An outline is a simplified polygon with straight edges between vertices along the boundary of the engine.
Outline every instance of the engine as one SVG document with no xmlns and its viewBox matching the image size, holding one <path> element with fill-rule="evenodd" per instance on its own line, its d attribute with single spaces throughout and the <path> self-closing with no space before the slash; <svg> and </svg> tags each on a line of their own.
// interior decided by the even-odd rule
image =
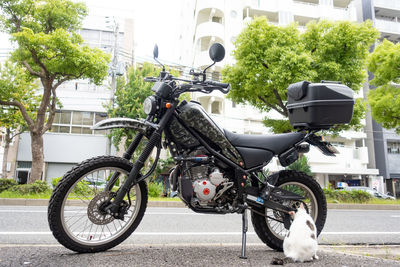
<svg viewBox="0 0 400 267">
<path fill-rule="evenodd" d="M 208 175 L 209 178 L 201 178 L 194 181 L 193 184 L 194 195 L 201 201 L 210 201 L 215 197 L 216 193 L 217 186 L 218 186 L 227 180 L 223 178 L 223 174 L 220 172 L 218 168 L 214 168 L 212 172 Z M 203 177 L 207 177 L 207 174 L 208 173 L 204 173 Z"/>
<path fill-rule="evenodd" d="M 194 205 L 211 206 L 217 205 L 217 199 L 220 204 L 221 202 L 220 198 L 223 194 L 223 193 L 233 186 L 233 182 L 230 182 L 229 179 L 225 178 L 219 167 L 213 162 L 212 158 L 206 155 L 204 151 L 198 150 L 191 153 L 185 160 L 184 166 L 181 175 L 179 185 L 180 183 L 180 192 L 181 196 L 185 201 Z"/>
</svg>

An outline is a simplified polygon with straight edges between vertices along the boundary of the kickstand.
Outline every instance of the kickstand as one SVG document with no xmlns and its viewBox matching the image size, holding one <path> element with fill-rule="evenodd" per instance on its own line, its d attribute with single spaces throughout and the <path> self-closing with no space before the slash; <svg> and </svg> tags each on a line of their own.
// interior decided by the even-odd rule
<svg viewBox="0 0 400 267">
<path fill-rule="evenodd" d="M 246 252 L 246 233 L 248 229 L 247 209 L 247 208 L 246 206 L 242 214 L 242 243 L 241 254 L 240 258 L 243 259 L 247 259 Z"/>
</svg>

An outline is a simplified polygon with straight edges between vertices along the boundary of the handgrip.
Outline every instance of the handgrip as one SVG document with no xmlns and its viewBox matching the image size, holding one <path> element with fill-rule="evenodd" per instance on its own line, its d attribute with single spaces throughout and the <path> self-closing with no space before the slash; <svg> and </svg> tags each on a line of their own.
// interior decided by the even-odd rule
<svg viewBox="0 0 400 267">
<path fill-rule="evenodd" d="M 228 83 L 223 83 L 212 81 L 210 81 L 206 82 L 210 85 L 217 86 L 224 88 L 229 88 L 230 86 L 230 84 Z"/>
</svg>

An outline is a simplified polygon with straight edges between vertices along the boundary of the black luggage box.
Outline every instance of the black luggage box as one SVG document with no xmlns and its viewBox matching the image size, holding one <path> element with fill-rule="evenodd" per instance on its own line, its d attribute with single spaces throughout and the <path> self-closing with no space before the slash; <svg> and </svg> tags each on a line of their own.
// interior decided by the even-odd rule
<svg viewBox="0 0 400 267">
<path fill-rule="evenodd" d="M 304 81 L 289 85 L 288 91 L 288 102 L 287 107 L 289 115 L 290 124 L 295 128 L 314 129 L 327 129 L 331 127 L 335 124 L 345 124 L 350 122 L 352 118 L 354 105 L 353 90 L 346 86 L 338 83 L 330 83 L 326 82 L 320 83 L 311 83 Z"/>
</svg>

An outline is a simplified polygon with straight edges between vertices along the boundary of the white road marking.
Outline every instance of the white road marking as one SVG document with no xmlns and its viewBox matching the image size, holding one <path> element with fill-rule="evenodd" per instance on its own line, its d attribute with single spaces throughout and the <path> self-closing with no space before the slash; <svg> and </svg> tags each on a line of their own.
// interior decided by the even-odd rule
<svg viewBox="0 0 400 267">
<path fill-rule="evenodd" d="M 145 215 L 187 215 L 204 216 L 208 214 L 191 213 L 177 212 L 146 212 Z M 47 210 L 0 210 L 0 213 L 47 213 Z M 65 212 L 71 212 L 86 213 L 86 211 L 84 210 L 78 211 L 70 210 Z"/>
<path fill-rule="evenodd" d="M 400 215 L 391 215 L 390 217 L 396 218 L 400 218 Z"/>
<path fill-rule="evenodd" d="M 170 235 L 183 236 L 194 236 L 201 235 L 205 236 L 222 235 L 241 235 L 241 232 L 134 232 L 133 235 L 150 236 L 159 236 L 161 235 L 166 236 Z M 322 232 L 321 235 L 400 235 L 400 232 Z M 49 231 L 37 232 L 21 231 L 23 232 L 17 231 L 11 231 L 7 232 L 0 232 L 0 235 L 48 235 L 53 234 Z M 246 232 L 250 235 L 255 235 L 255 232 Z"/>
</svg>

